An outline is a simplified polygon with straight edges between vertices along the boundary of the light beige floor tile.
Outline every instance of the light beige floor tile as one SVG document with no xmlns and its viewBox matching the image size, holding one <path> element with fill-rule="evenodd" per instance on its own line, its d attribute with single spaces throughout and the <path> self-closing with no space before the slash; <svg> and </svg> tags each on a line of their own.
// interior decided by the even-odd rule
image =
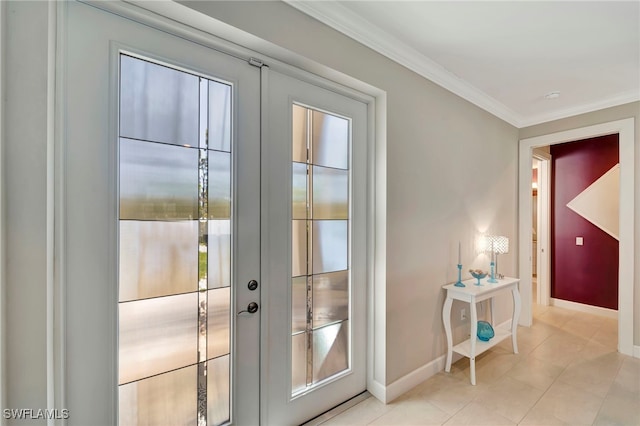
<svg viewBox="0 0 640 426">
<path fill-rule="evenodd" d="M 566 423 L 559 419 L 555 417 L 550 413 L 546 411 L 541 409 L 537 409 L 535 408 L 529 411 L 522 421 L 518 425 L 525 426 L 576 426 L 572 423 Z"/>
<path fill-rule="evenodd" d="M 640 359 L 636 359 L 629 357 L 625 357 L 615 379 L 615 384 L 619 386 L 621 389 L 636 395 L 640 397 Z"/>
<path fill-rule="evenodd" d="M 616 353 L 611 353 L 595 359 L 587 360 L 580 360 L 569 365 L 558 378 L 558 380 L 601 397 L 606 396 L 620 368 L 622 361 L 622 357 Z"/>
<path fill-rule="evenodd" d="M 561 422 L 573 425 L 589 425 L 594 421 L 604 399 L 590 393 L 561 382 L 556 381 L 542 397 L 523 420 L 523 424 L 533 424 L 530 418 L 550 415 Z"/>
<path fill-rule="evenodd" d="M 456 413 L 472 401 L 488 388 L 485 384 L 479 383 L 475 386 L 471 385 L 467 380 L 461 380 L 455 379 L 447 386 L 426 387 L 419 395 L 419 396 L 450 415 L 454 415 Z"/>
<path fill-rule="evenodd" d="M 588 340 L 596 333 L 599 329 L 598 317 L 593 317 L 595 316 L 585 314 L 580 316 L 574 317 L 569 320 L 560 327 L 561 329 L 570 333 Z"/>
<path fill-rule="evenodd" d="M 515 365 L 512 369 L 507 372 L 507 375 L 520 381 L 528 384 L 540 390 L 546 391 L 563 371 L 563 368 L 550 363 L 541 361 L 532 356 L 523 359 Z"/>
<path fill-rule="evenodd" d="M 542 361 L 549 362 L 559 366 L 567 366 L 577 358 L 579 353 L 587 344 L 587 340 L 582 339 L 565 332 L 558 332 L 549 337 L 536 348 L 536 349 L 529 354 Z"/>
<path fill-rule="evenodd" d="M 427 401 L 421 400 L 414 400 L 410 401 L 405 401 L 401 404 L 396 405 L 389 411 L 369 424 L 379 426 L 412 425 L 441 425 L 449 419 L 450 415 Z"/>
<path fill-rule="evenodd" d="M 483 392 L 473 401 L 489 409 L 514 422 L 518 423 L 537 402 L 545 391 L 536 388 L 526 383 L 517 380 L 508 376 L 507 375 L 490 386 L 487 392 Z"/>
<path fill-rule="evenodd" d="M 587 360 L 592 359 L 599 358 L 608 354 L 617 353 L 617 349 L 609 346 L 605 346 L 601 344 L 594 340 L 590 340 L 584 347 L 577 356 L 578 357 Z"/>
<path fill-rule="evenodd" d="M 554 309 L 549 309 L 544 312 L 538 316 L 538 320 L 543 323 L 553 326 L 560 327 L 570 320 L 571 318 L 575 316 L 575 312 L 568 310 L 554 307 Z"/>
<path fill-rule="evenodd" d="M 485 425 L 489 426 L 510 425 L 515 425 L 515 423 L 479 403 L 473 402 L 467 405 L 444 424 L 448 426 L 461 425 L 467 425 L 480 426 Z"/>
<path fill-rule="evenodd" d="M 595 341 L 605 346 L 613 349 L 617 349 L 618 339 L 617 331 L 613 332 L 605 330 L 598 330 L 591 338 L 591 340 Z"/>
<path fill-rule="evenodd" d="M 321 424 L 324 426 L 355 426 L 366 425 L 393 409 L 391 405 L 386 405 L 372 396 L 333 418 Z"/>
<path fill-rule="evenodd" d="M 604 400 L 601 408 L 595 420 L 594 425 L 612 425 L 627 426 L 640 425 L 640 396 L 636 393 L 626 391 L 621 385 L 614 383 L 611 390 Z"/>
</svg>

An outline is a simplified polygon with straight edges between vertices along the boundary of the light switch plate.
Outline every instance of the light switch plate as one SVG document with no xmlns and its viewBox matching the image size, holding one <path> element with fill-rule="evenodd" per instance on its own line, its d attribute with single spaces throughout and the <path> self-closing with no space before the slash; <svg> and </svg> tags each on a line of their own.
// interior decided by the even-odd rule
<svg viewBox="0 0 640 426">
<path fill-rule="evenodd" d="M 583 246 L 584 242 L 583 237 L 576 237 L 576 245 L 579 246 Z"/>
</svg>

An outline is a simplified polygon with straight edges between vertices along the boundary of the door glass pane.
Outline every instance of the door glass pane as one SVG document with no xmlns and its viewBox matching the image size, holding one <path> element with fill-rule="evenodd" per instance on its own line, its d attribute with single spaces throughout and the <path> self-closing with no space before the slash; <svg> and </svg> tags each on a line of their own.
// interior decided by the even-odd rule
<svg viewBox="0 0 640 426">
<path fill-rule="evenodd" d="M 292 167 L 292 215 L 293 219 L 307 219 L 307 165 L 302 163 L 293 162 Z"/>
<path fill-rule="evenodd" d="M 230 356 L 226 355 L 207 361 L 207 419 L 208 425 L 216 426 L 228 422 L 230 418 Z"/>
<path fill-rule="evenodd" d="M 348 276 L 348 271 L 337 272 L 315 275 L 313 277 L 313 327 L 315 328 L 338 321 L 344 320 L 348 319 L 349 295 Z"/>
<path fill-rule="evenodd" d="M 308 132 L 308 117 L 310 113 L 308 109 L 294 104 L 292 108 L 292 161 L 296 162 L 307 163 Z"/>
<path fill-rule="evenodd" d="M 209 151 L 208 156 L 209 182 L 208 181 L 209 191 L 209 219 L 229 219 L 231 215 L 231 157 L 230 153 L 215 151 Z"/>
<path fill-rule="evenodd" d="M 120 399 L 119 420 L 119 426 L 196 424 L 197 411 L 193 401 L 197 399 L 197 370 L 195 365 L 119 386 L 119 401 Z"/>
<path fill-rule="evenodd" d="M 198 214 L 198 153 L 196 149 L 125 139 L 120 139 L 120 219 L 156 220 L 167 219 L 196 219 Z"/>
<path fill-rule="evenodd" d="M 306 330 L 307 320 L 307 276 L 292 277 L 292 333 L 295 333 Z"/>
<path fill-rule="evenodd" d="M 230 295 L 230 287 L 226 287 L 208 291 L 208 310 L 207 343 L 208 347 L 207 352 L 207 358 L 209 359 L 229 354 L 230 350 L 230 304 L 231 300 Z"/>
<path fill-rule="evenodd" d="M 342 169 L 347 169 L 349 161 L 349 140 L 350 136 L 349 127 L 349 121 L 346 119 L 315 110 L 312 113 L 312 132 L 311 136 L 312 152 L 311 164 Z"/>
<path fill-rule="evenodd" d="M 291 308 L 292 340 L 292 395 L 307 391 L 319 382 L 348 370 L 349 366 L 349 325 L 350 295 L 349 253 L 350 175 L 349 166 L 350 120 L 299 105 L 292 105 L 292 252 Z"/>
<path fill-rule="evenodd" d="M 343 270 L 347 269 L 348 221 L 344 220 L 321 220 L 313 222 L 313 274 Z"/>
<path fill-rule="evenodd" d="M 208 89 L 209 93 L 209 114 L 208 121 L 209 125 L 208 138 L 208 148 L 215 150 L 227 152 L 231 152 L 231 86 L 220 82 L 209 81 L 209 85 Z"/>
<path fill-rule="evenodd" d="M 180 424 L 217 425 L 230 421 L 231 347 L 231 243 L 232 233 L 231 112 L 232 86 L 147 61 L 121 55 L 119 190 L 120 201 L 119 246 L 119 403 L 121 424 Z"/>
<path fill-rule="evenodd" d="M 349 174 L 348 170 L 342 170 L 329 168 L 325 167 L 313 166 L 312 170 L 313 176 L 313 211 L 312 215 L 313 219 L 348 219 L 348 209 L 349 205 L 348 192 Z"/>
<path fill-rule="evenodd" d="M 208 223 L 208 279 L 209 281 L 208 288 L 216 288 L 230 286 L 231 282 L 231 224 L 230 220 L 210 220 Z"/>
<path fill-rule="evenodd" d="M 121 137 L 179 145 L 198 146 L 199 77 L 193 75 L 132 57 L 121 54 L 120 126 Z"/>
<path fill-rule="evenodd" d="M 327 326 L 313 331 L 313 382 L 316 383 L 334 375 L 335 374 L 348 368 L 348 321 L 344 321 L 339 323 Z"/>
<path fill-rule="evenodd" d="M 197 292 L 189 294 L 149 299 L 120 303 L 119 310 L 119 383 L 122 384 L 193 364 L 197 361 Z"/>
<path fill-rule="evenodd" d="M 119 224 L 120 232 L 120 259 L 119 278 L 120 282 L 119 301 L 127 301 L 196 291 L 198 270 L 197 255 L 198 228 L 197 221 L 151 221 L 121 220 Z"/>
</svg>

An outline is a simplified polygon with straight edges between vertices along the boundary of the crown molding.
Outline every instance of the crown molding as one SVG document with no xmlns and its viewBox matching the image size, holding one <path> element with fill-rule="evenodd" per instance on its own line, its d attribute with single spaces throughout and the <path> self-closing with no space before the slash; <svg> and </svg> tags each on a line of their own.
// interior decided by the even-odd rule
<svg viewBox="0 0 640 426">
<path fill-rule="evenodd" d="M 520 127 L 522 128 L 544 123 L 565 118 L 596 111 L 629 103 L 640 101 L 640 92 L 632 90 L 605 99 L 594 102 L 583 104 L 560 110 L 552 111 L 548 113 L 536 115 L 520 121 Z"/>
<path fill-rule="evenodd" d="M 424 77 L 512 125 L 518 127 L 522 119 L 517 113 L 512 110 L 416 50 L 389 34 L 384 32 L 339 3 L 331 1 L 308 1 L 282 0 L 287 4 L 342 33 L 368 47 Z"/>
<path fill-rule="evenodd" d="M 421 53 L 389 34 L 383 31 L 341 4 L 335 1 L 281 0 L 290 6 L 336 30 L 422 76 L 497 117 L 518 128 L 526 127 L 636 101 L 640 100 L 640 93 L 636 91 L 627 92 L 594 102 L 526 117 L 516 112 Z"/>
</svg>

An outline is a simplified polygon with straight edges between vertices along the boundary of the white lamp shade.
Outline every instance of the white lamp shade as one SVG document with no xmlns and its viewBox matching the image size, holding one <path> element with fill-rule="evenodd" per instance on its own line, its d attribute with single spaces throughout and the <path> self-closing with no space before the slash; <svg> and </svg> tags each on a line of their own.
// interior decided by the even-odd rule
<svg viewBox="0 0 640 426">
<path fill-rule="evenodd" d="M 509 241 L 508 237 L 504 236 L 486 235 L 485 238 L 485 250 L 490 252 L 492 251 L 497 254 L 504 254 L 509 252 Z"/>
</svg>

